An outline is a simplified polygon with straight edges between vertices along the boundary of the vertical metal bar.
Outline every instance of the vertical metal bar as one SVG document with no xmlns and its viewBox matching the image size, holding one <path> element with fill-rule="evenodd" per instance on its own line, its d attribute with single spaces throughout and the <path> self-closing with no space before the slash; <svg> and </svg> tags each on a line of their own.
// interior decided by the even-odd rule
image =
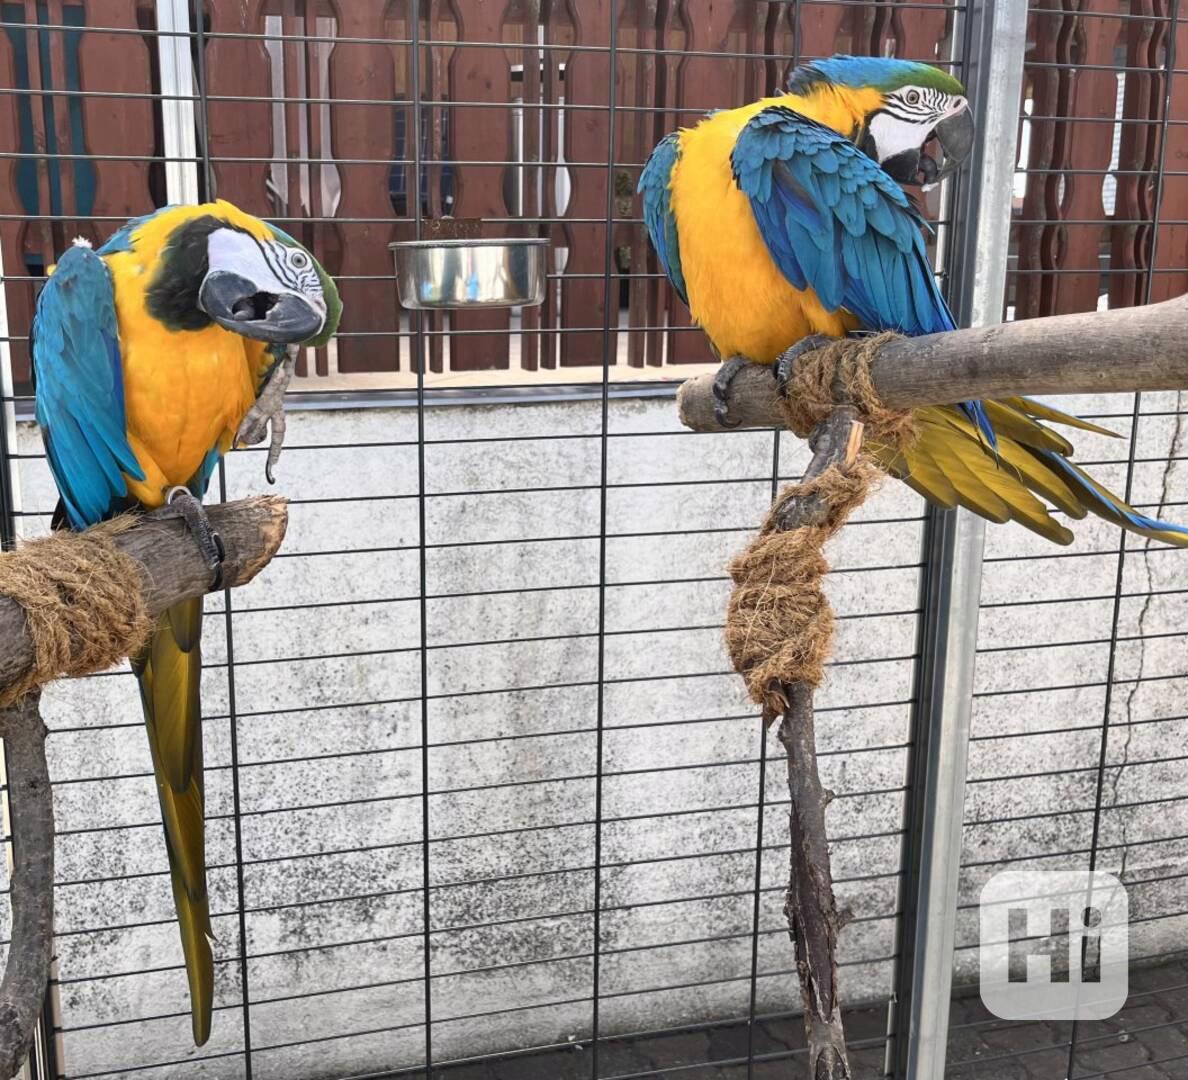
<svg viewBox="0 0 1188 1080">
<path fill-rule="evenodd" d="M 167 197 L 170 204 L 195 204 L 199 202 L 199 174 L 197 156 L 193 58 L 190 48 L 190 0 L 155 0 L 158 32 L 156 36 L 161 84 L 161 107 Z"/>
<path fill-rule="evenodd" d="M 602 844 L 605 700 L 605 675 L 609 426 L 609 394 L 612 341 L 612 324 L 617 331 L 619 311 L 617 282 L 614 278 L 615 252 L 614 240 L 616 209 L 614 165 L 617 157 L 617 117 L 619 0 L 610 0 L 609 24 L 607 141 L 606 192 L 606 226 L 603 283 L 602 397 L 601 406 L 597 681 L 596 700 L 596 768 L 594 860 L 591 1078 L 598 1080 L 600 1073 L 600 1035 Z"/>
<path fill-rule="evenodd" d="M 915 1080 L 942 1080 L 945 1071 L 965 790 L 985 522 L 962 509 L 956 512 L 931 512 L 926 530 L 917 698 L 913 726 L 912 800 L 909 806 L 904 855 L 906 910 L 902 925 L 901 962 L 897 973 L 895 1062 L 897 1075 Z M 967 10 L 965 78 L 979 137 L 968 175 L 953 201 L 951 249 L 947 262 L 951 285 L 950 301 L 960 325 L 986 325 L 1001 321 L 1004 303 L 1016 149 L 1018 103 L 1021 96 L 1027 20 L 1027 0 L 972 0 Z"/>
<path fill-rule="evenodd" d="M 243 1036 L 244 1072 L 245 1080 L 253 1080 L 253 1065 L 244 863 L 243 854 L 240 780 L 238 752 L 238 725 L 233 628 L 234 602 L 232 589 L 223 590 L 223 617 L 227 671 L 229 743 L 232 794 L 233 828 L 238 924 L 239 965 Z M 197 62 L 197 115 L 190 101 L 190 132 L 201 130 L 201 185 L 198 184 L 198 162 L 191 163 L 194 177 L 193 201 L 197 202 L 202 191 L 208 198 L 213 197 L 215 180 L 208 136 L 209 89 L 207 80 L 205 26 L 206 0 L 193 0 L 192 19 L 187 0 L 179 0 L 187 9 L 184 14 L 187 34 L 192 30 Z M 226 502 L 228 491 L 225 460 L 220 458 L 217 471 L 220 501 Z M 186 56 L 190 57 L 190 36 L 175 39 L 185 46 Z"/>
<path fill-rule="evenodd" d="M 433 1080 L 431 942 L 430 930 L 431 896 L 429 811 L 430 769 L 429 729 L 427 604 L 427 536 L 425 405 L 426 344 L 422 312 L 413 309 L 410 313 L 412 336 L 412 360 L 416 369 L 417 414 L 419 599 L 421 710 L 420 720 L 421 750 L 422 871 L 423 965 L 425 1080 Z M 416 240 L 423 237 L 422 146 L 423 105 L 421 96 L 420 37 L 421 0 L 409 0 L 410 46 L 408 79 L 412 110 L 409 139 L 412 149 L 412 181 L 406 186 L 411 200 Z"/>
<path fill-rule="evenodd" d="M 1094 807 L 1088 869 L 1097 870 L 1111 723 L 1124 578 L 1126 563 L 1128 532 L 1120 529 L 1119 534 L 1109 647 L 1099 745 Z M 1179 0 L 1171 0 L 1165 61 L 1164 93 L 1159 142 L 1159 161 L 1154 184 L 1151 242 L 1143 303 L 1150 304 L 1152 300 L 1166 169 L 1167 134 L 1173 102 L 1172 87 L 1176 66 L 1179 8 Z M 1132 499 L 1138 437 L 1141 415 L 1142 393 L 1134 393 L 1125 485 L 1123 498 L 1128 505 Z M 1072 1076 L 1075 1066 L 1080 1022 L 1074 1017 L 1071 1027 L 1066 1075 Z M 1122 857 L 1125 868 L 1126 851 L 1123 847 Z M 1149 540 L 1143 550 L 1151 548 Z"/>
</svg>

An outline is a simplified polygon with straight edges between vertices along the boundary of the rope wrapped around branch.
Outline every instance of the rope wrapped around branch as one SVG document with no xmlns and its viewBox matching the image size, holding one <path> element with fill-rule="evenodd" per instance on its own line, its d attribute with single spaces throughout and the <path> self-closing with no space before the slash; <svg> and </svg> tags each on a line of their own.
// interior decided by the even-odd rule
<svg viewBox="0 0 1188 1080">
<path fill-rule="evenodd" d="M 871 459 L 859 453 L 863 437 L 885 445 L 903 446 L 916 435 L 910 410 L 891 410 L 880 402 L 870 377 L 870 360 L 893 333 L 847 339 L 802 353 L 798 358 L 788 384 L 784 408 L 789 428 L 801 436 L 820 436 L 843 407 L 851 419 L 848 437 L 816 454 L 802 481 L 783 490 L 756 537 L 728 568 L 735 585 L 727 612 L 726 641 L 733 662 L 768 723 L 788 709 L 787 688 L 799 682 L 814 689 L 820 685 L 833 642 L 834 616 L 822 587 L 829 568 L 822 548 L 862 503 L 883 474 Z"/>
<path fill-rule="evenodd" d="M 888 408 L 880 399 L 871 378 L 871 363 L 882 347 L 901 336 L 892 331 L 859 337 L 843 338 L 807 351 L 798 356 L 782 401 L 782 408 L 788 428 L 802 438 L 807 438 L 825 420 L 840 403 L 854 406 L 870 441 L 896 447 L 908 444 L 916 437 L 912 411 Z"/>
<path fill-rule="evenodd" d="M 848 468 L 830 466 L 824 473 L 784 490 L 754 541 L 730 563 L 729 572 L 735 584 L 727 612 L 726 641 L 735 668 L 744 678 L 753 701 L 762 706 L 767 723 L 785 711 L 788 705 L 783 688 L 798 681 L 815 688 L 822 682 L 824 665 L 830 655 L 835 618 L 822 586 L 829 567 L 821 548 L 840 529 L 852 512 L 863 503 L 881 474 L 867 459 L 861 458 Z M 791 503 L 820 503 L 821 519 L 787 532 L 780 528 L 781 514 Z"/>
<path fill-rule="evenodd" d="M 14 704 L 36 686 L 63 676 L 80 676 L 109 668 L 145 646 L 153 625 L 145 600 L 140 563 L 115 545 L 114 537 L 136 525 L 136 518 L 127 515 L 79 533 L 65 533 L 31 541 L 0 559 L 0 594 L 13 599 L 24 611 L 29 635 L 33 643 L 35 663 L 32 669 L 0 691 L 0 709 Z"/>
</svg>

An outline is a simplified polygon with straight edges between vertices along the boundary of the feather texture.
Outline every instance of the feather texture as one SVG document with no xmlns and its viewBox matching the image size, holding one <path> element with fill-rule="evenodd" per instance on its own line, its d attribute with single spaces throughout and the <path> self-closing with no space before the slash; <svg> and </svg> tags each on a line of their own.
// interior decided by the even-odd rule
<svg viewBox="0 0 1188 1080">
<path fill-rule="evenodd" d="M 922 84 L 960 95 L 960 84 L 939 70 L 898 60 L 837 57 L 798 69 L 786 95 L 718 113 L 660 142 L 639 183 L 649 235 L 665 270 L 722 357 L 738 355 L 766 364 L 810 333 L 838 336 L 859 328 L 918 335 L 954 330 L 956 324 L 939 290 L 923 239 L 927 226 L 907 193 L 854 142 L 883 102 L 884 85 Z M 1057 514 L 1072 522 L 1091 512 L 1140 535 L 1188 547 L 1188 530 L 1142 516 L 1069 461 L 1073 444 L 1048 423 L 1109 435 L 1104 429 L 1022 396 L 917 410 L 918 441 L 906 448 L 870 447 L 884 468 L 940 507 L 962 506 L 994 522 L 1014 521 L 1056 543 L 1069 544 L 1073 534 Z"/>
<path fill-rule="evenodd" d="M 671 203 L 670 189 L 673 171 L 680 155 L 678 135 L 673 134 L 660 141 L 650 157 L 641 175 L 638 191 L 643 197 L 643 215 L 648 234 L 661 266 L 682 301 L 689 303 L 681 262 L 679 239 Z"/>
<path fill-rule="evenodd" d="M 210 945 L 211 928 L 205 866 L 203 760 L 200 701 L 202 597 L 176 605 L 161 616 L 146 652 L 132 662 L 139 681 L 162 815 L 173 892 L 181 936 L 191 1000 L 192 1034 L 197 1046 L 209 1039 L 213 1001 L 213 958 Z"/>
<path fill-rule="evenodd" d="M 127 438 L 122 364 L 111 276 L 101 257 L 85 246 L 74 246 L 63 255 L 39 297 L 33 325 L 36 414 L 46 446 L 48 461 L 72 527 L 83 528 L 103 520 L 128 494 L 125 474 L 143 481 L 144 475 Z"/>
</svg>

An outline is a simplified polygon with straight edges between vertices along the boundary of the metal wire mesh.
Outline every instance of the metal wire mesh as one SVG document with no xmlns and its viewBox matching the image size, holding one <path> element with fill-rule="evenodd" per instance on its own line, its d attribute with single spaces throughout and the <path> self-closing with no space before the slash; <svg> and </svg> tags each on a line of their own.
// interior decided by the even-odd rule
<svg viewBox="0 0 1188 1080">
<path fill-rule="evenodd" d="M 326 258 L 343 288 L 349 315 L 339 348 L 306 357 L 279 477 L 293 502 L 287 546 L 261 581 L 208 603 L 204 689 L 212 907 L 219 942 L 214 1038 L 193 1052 L 158 819 L 135 690 L 127 673 L 98 676 L 51 692 L 46 709 L 59 824 L 58 949 L 41 1077 L 200 1076 L 522 1075 L 531 1068 L 557 1077 L 778 1076 L 803 1052 L 794 973 L 780 909 L 787 839 L 781 768 L 719 646 L 728 556 L 756 526 L 777 486 L 804 468 L 803 447 L 769 433 L 690 435 L 675 423 L 670 380 L 707 358 L 699 334 L 659 282 L 628 188 L 656 136 L 707 109 L 775 89 L 798 58 L 838 51 L 890 53 L 959 64 L 958 4 L 758 3 L 401 3 L 226 5 L 5 2 L 5 158 L 17 179 L 0 219 L 18 415 L 28 418 L 21 356 L 35 283 L 74 231 L 98 237 L 152 202 L 217 194 L 282 223 Z M 837 542 L 831 591 L 843 628 L 819 723 L 838 896 L 855 911 L 841 949 L 857 1075 L 878 1076 L 894 1056 L 888 1018 L 910 892 L 901 879 L 915 713 L 924 515 L 916 497 L 889 485 Z M 482 218 L 488 229 L 550 236 L 561 255 L 541 314 L 421 318 L 396 307 L 386 246 L 445 213 Z M 24 423 L 8 432 L 16 533 L 44 530 L 54 499 L 34 431 Z M 262 457 L 246 450 L 219 471 L 221 498 L 259 491 Z M 1117 605 L 1147 594 L 1140 583 L 1096 590 L 1115 609 L 1111 639 L 1082 646 L 1113 658 L 1130 638 Z M 1025 540 L 1000 531 L 991 574 L 1037 575 Z M 1061 566 L 1123 561 L 1106 533 L 1086 536 Z M 1173 239 L 1147 268 L 1114 268 L 1150 283 L 1184 268 Z M 1134 4 L 1101 13 L 1121 30 L 1160 19 Z M 1127 476 L 1164 467 L 1164 442 L 1126 460 Z M 1145 399 L 1144 424 L 1178 423 L 1178 403 Z M 1164 156 L 1112 175 L 1179 177 Z M 970 836 L 979 828 L 979 791 L 1001 787 L 974 774 Z M 1061 809 L 1038 803 L 1028 829 L 1061 820 Z M 1027 267 L 1032 279 L 1073 273 L 1066 264 Z M 1029 592 L 1029 616 L 1065 601 Z M 1037 692 L 1026 676 L 991 693 Z M 1087 790 L 1110 766 L 1086 761 Z M 1062 162 L 1029 170 L 1078 175 Z M 1134 687 L 1165 678 L 1140 669 Z"/>
</svg>

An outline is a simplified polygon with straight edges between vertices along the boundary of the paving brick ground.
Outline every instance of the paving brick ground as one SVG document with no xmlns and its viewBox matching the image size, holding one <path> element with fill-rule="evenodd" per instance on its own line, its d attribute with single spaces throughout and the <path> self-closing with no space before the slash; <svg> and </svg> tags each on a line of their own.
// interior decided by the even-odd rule
<svg viewBox="0 0 1188 1080">
<path fill-rule="evenodd" d="M 1069 1073 L 1070 1023 L 1004 1022 L 988 1015 L 976 995 L 956 998 L 951 1016 L 948 1080 L 1188 1080 L 1188 964 L 1188 960 L 1131 973 L 1131 998 L 1120 1013 L 1109 1020 L 1079 1024 L 1076 1033 L 1077 1050 Z M 611 1080 L 802 1080 L 804 1038 L 799 1017 L 761 1019 L 750 1035 L 745 1024 L 707 1026 L 630 1039 L 607 1039 L 599 1049 L 598 1077 Z M 588 1045 L 565 1050 L 496 1059 L 434 1072 L 442 1080 L 592 1080 L 592 1059 Z M 851 1059 L 855 1080 L 883 1078 L 885 1009 L 872 1008 L 847 1015 L 847 1033 L 853 1044 Z M 754 1060 L 749 1072 L 746 1060 L 752 1051 Z"/>
</svg>

